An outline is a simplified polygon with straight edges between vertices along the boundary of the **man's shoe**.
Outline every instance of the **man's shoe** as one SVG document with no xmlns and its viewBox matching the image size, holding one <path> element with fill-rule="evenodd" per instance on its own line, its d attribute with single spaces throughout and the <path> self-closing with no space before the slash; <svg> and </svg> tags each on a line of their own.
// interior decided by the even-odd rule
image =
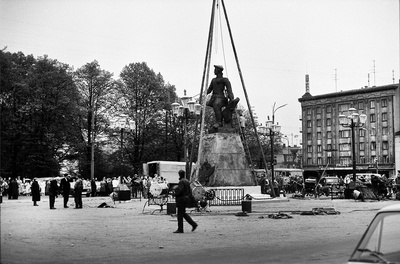
<svg viewBox="0 0 400 264">
<path fill-rule="evenodd" d="M 51 208 L 49 209 L 57 209 L 53 207 Z"/>
<path fill-rule="evenodd" d="M 177 230 L 172 233 L 185 233 L 183 231 Z"/>
<path fill-rule="evenodd" d="M 198 226 L 198 224 L 196 224 L 192 226 L 192 232 L 194 232 Z"/>
</svg>

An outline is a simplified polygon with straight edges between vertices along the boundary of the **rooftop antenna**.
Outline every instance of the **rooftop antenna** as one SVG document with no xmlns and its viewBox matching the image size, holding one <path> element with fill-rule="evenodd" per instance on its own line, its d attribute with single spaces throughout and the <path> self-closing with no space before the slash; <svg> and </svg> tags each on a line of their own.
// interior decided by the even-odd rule
<svg viewBox="0 0 400 264">
<path fill-rule="evenodd" d="M 370 74 L 368 72 L 368 87 L 370 87 Z"/>
<path fill-rule="evenodd" d="M 395 83 L 395 81 L 394 70 L 392 70 L 392 79 L 394 85 Z"/>
<path fill-rule="evenodd" d="M 337 92 L 337 79 L 338 81 L 337 74 L 337 69 L 335 69 L 335 78 L 334 76 L 335 84 L 335 92 Z"/>
<path fill-rule="evenodd" d="M 373 68 L 374 82 L 374 86 L 376 86 L 376 75 L 375 64 L 375 60 L 373 60 Z"/>
</svg>

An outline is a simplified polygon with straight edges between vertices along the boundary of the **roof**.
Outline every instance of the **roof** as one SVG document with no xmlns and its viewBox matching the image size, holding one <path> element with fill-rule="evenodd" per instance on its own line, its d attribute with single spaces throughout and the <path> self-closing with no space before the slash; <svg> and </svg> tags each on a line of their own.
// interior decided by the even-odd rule
<svg viewBox="0 0 400 264">
<path fill-rule="evenodd" d="M 400 210 L 400 202 L 398 202 L 392 205 L 387 206 L 379 210 L 379 212 L 399 212 Z"/>
<path fill-rule="evenodd" d="M 309 93 L 305 93 L 302 97 L 297 100 L 300 102 L 314 100 L 329 98 L 332 98 L 345 96 L 357 94 L 361 94 L 375 92 L 389 90 L 394 90 L 398 88 L 400 84 L 391 84 L 389 85 L 380 86 L 368 87 L 359 89 L 355 89 L 344 91 L 338 92 L 319 95 L 313 96 Z"/>
</svg>

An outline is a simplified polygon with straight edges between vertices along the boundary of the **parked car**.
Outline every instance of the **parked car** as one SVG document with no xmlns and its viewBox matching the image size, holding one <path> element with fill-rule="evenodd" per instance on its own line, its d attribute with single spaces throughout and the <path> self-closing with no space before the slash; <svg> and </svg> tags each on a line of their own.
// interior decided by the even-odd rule
<svg viewBox="0 0 400 264">
<path fill-rule="evenodd" d="M 320 182 L 321 186 L 322 186 L 320 191 L 327 196 L 328 196 L 332 193 L 338 194 L 336 193 L 340 192 L 340 188 L 339 190 L 340 179 L 337 176 L 328 176 L 321 178 Z"/>
<path fill-rule="evenodd" d="M 400 203 L 399 203 L 382 208 L 384 209 L 379 210 L 370 224 L 362 237 L 350 258 L 348 263 L 400 263 L 400 230 L 399 226 L 400 220 Z"/>
<path fill-rule="evenodd" d="M 302 195 L 303 197 L 307 195 L 312 196 L 314 195 L 317 196 L 316 189 L 316 188 L 321 176 L 317 170 L 306 170 L 304 171 L 303 172 L 303 179 L 304 179 L 303 183 L 304 187 L 303 185 Z"/>
</svg>

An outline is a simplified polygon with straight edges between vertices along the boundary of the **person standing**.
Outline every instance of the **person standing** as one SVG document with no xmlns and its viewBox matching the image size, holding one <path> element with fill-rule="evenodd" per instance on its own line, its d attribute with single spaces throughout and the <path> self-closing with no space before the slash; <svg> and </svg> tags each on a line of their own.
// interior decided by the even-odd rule
<svg viewBox="0 0 400 264">
<path fill-rule="evenodd" d="M 261 194 L 265 194 L 267 193 L 266 186 L 267 186 L 266 183 L 267 180 L 265 174 L 262 174 L 262 175 L 259 181 L 259 184 L 261 188 Z"/>
<path fill-rule="evenodd" d="M 8 198 L 11 199 L 18 199 L 19 193 L 19 188 L 17 180 L 14 178 L 13 178 L 10 183 L 9 186 L 9 191 Z"/>
<path fill-rule="evenodd" d="M 40 201 L 40 194 L 41 190 L 38 181 L 37 183 L 37 178 L 34 178 L 32 183 L 31 186 L 31 192 L 33 204 L 33 206 L 38 206 L 37 202 Z"/>
<path fill-rule="evenodd" d="M 79 176 L 75 183 L 74 187 L 75 201 L 75 209 L 82 209 L 82 200 L 83 184 L 82 180 Z"/>
<path fill-rule="evenodd" d="M 178 172 L 179 176 L 179 182 L 177 188 L 175 188 L 176 203 L 178 212 L 177 216 L 178 222 L 178 229 L 172 233 L 184 233 L 183 224 L 183 219 L 185 219 L 192 227 L 192 233 L 198 226 L 198 224 L 192 220 L 192 219 L 186 212 L 186 202 L 188 201 L 190 193 L 191 193 L 191 189 L 189 181 L 185 178 L 185 171 L 181 170 Z"/>
<path fill-rule="evenodd" d="M 94 179 L 92 179 L 91 182 L 91 196 L 94 197 L 96 196 L 97 188 L 97 187 L 96 183 Z"/>
<path fill-rule="evenodd" d="M 57 182 L 55 178 L 53 178 L 50 182 L 49 191 L 48 189 L 49 195 L 49 201 L 50 209 L 57 209 L 54 206 L 55 202 L 55 198 L 57 197 L 59 190 Z"/>
<path fill-rule="evenodd" d="M 70 178 L 68 174 L 65 174 L 63 179 L 62 177 L 60 184 L 60 188 L 62 192 L 63 196 L 63 200 L 64 208 L 69 208 L 67 204 L 68 204 L 70 192 L 70 187 L 71 189 L 70 182 Z"/>
</svg>

